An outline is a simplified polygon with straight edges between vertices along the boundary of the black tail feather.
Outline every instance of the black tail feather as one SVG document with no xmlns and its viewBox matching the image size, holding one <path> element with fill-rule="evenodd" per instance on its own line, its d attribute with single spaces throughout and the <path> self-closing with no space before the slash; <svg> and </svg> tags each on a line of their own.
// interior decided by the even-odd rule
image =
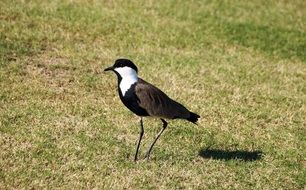
<svg viewBox="0 0 306 190">
<path fill-rule="evenodd" d="M 195 123 L 199 120 L 197 119 L 201 117 L 200 116 L 192 112 L 190 112 L 190 117 L 186 119 L 189 121 L 195 124 L 197 124 Z"/>
</svg>

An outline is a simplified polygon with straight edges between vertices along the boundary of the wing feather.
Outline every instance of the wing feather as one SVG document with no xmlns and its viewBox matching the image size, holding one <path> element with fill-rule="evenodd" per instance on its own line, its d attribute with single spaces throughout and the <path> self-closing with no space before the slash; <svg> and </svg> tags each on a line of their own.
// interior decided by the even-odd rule
<svg viewBox="0 0 306 190">
<path fill-rule="evenodd" d="M 156 87 L 149 83 L 139 78 L 138 82 L 135 88 L 135 92 L 139 100 L 139 105 L 144 109 L 152 116 L 165 118 L 172 119 L 179 118 L 186 119 L 190 117 L 190 113 L 184 106 L 168 97 L 168 96 Z"/>
</svg>

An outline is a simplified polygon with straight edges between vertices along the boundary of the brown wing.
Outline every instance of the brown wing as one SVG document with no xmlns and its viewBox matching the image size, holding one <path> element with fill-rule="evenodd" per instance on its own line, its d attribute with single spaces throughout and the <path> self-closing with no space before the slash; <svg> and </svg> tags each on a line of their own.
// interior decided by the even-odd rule
<svg viewBox="0 0 306 190">
<path fill-rule="evenodd" d="M 135 92 L 139 100 L 139 105 L 147 111 L 150 116 L 160 117 L 163 118 L 172 119 L 179 118 L 186 119 L 190 117 L 190 113 L 184 106 L 177 102 L 171 99 L 164 93 L 156 87 L 139 78 L 138 82 L 135 88 Z"/>
</svg>

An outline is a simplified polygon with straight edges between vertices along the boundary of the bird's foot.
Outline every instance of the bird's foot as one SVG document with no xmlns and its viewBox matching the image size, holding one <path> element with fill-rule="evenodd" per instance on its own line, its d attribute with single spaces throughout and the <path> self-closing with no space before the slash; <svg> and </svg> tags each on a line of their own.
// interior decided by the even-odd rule
<svg viewBox="0 0 306 190">
<path fill-rule="evenodd" d="M 146 153 L 145 157 L 144 158 L 144 159 L 149 160 L 150 158 L 150 153 Z"/>
</svg>

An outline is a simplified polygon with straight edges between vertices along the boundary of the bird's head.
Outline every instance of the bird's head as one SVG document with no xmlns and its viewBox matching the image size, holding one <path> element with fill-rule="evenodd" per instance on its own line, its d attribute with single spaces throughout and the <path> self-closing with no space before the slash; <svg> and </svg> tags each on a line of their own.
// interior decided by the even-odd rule
<svg viewBox="0 0 306 190">
<path fill-rule="evenodd" d="M 106 71 L 112 71 L 116 73 L 116 74 L 122 78 L 133 76 L 137 76 L 138 70 L 135 64 L 131 61 L 127 59 L 117 59 L 114 64 L 114 65 L 103 70 Z"/>
</svg>

